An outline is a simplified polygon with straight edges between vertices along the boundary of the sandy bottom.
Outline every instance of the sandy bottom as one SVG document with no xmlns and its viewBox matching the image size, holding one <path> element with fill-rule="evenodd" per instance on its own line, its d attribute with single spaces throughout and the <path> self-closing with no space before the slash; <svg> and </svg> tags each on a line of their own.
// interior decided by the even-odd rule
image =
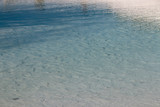
<svg viewBox="0 0 160 107">
<path fill-rule="evenodd" d="M 0 103 L 1 107 L 160 107 L 160 37 L 158 32 L 153 32 L 126 24 L 119 24 L 111 26 L 110 24 L 106 23 L 87 25 L 76 24 L 81 22 L 73 21 L 69 24 L 56 26 L 49 25 L 43 26 L 40 25 L 36 26 L 22 26 L 11 28 L 1 28 L 0 31 L 0 95 Z M 111 18 L 110 21 L 112 23 Z"/>
</svg>

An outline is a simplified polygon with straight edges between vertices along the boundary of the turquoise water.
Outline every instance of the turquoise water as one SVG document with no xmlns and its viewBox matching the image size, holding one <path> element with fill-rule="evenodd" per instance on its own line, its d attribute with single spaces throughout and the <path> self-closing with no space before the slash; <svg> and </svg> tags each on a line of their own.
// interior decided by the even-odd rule
<svg viewBox="0 0 160 107">
<path fill-rule="evenodd" d="M 131 15 L 127 13 L 133 13 L 133 11 L 126 8 L 113 8 L 108 2 L 104 4 L 98 3 L 89 4 L 85 3 L 70 3 L 66 4 L 56 3 L 47 3 L 43 2 L 38 4 L 16 4 L 12 3 L 5 5 L 1 5 L 0 12 L 0 82 L 0 103 L 2 107 L 159 107 L 160 105 L 160 29 L 158 16 L 147 13 L 147 15 L 135 13 Z M 139 7 L 138 11 L 145 10 L 145 8 Z M 157 7 L 150 11 L 158 9 Z"/>
</svg>

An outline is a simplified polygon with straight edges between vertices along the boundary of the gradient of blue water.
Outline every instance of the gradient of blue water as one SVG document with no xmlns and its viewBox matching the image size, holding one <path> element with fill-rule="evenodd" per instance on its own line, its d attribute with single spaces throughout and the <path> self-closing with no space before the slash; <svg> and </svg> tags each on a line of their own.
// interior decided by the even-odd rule
<svg viewBox="0 0 160 107">
<path fill-rule="evenodd" d="M 48 100 L 45 106 L 53 105 L 49 99 L 62 102 L 69 98 L 72 103 L 78 101 L 83 104 L 89 105 L 96 104 L 102 107 L 101 103 L 92 98 L 93 97 L 99 99 L 104 100 L 103 105 L 108 104 L 114 107 L 113 101 L 120 101 L 121 96 L 126 100 L 122 101 L 122 106 L 128 103 L 126 98 L 131 97 L 133 102 L 138 104 L 143 107 L 147 101 L 151 102 L 154 106 L 159 104 L 160 84 L 159 73 L 160 65 L 160 33 L 156 25 L 152 24 L 148 25 L 147 22 L 140 22 L 121 17 L 112 11 L 109 7 L 105 9 L 97 8 L 96 5 L 89 5 L 85 8 L 79 5 L 65 5 L 65 6 L 50 4 L 51 8 L 35 8 L 31 6 L 22 6 L 7 10 L 3 9 L 0 12 L 0 61 L 1 82 L 1 91 L 3 98 L 0 99 L 2 101 L 7 101 L 13 98 L 18 97 L 27 100 L 30 98 L 22 92 L 26 92 L 34 98 L 44 97 L 42 99 Z M 143 102 L 142 104 L 135 99 L 138 99 Z M 39 103 L 42 107 L 41 102 L 35 101 L 35 103 Z M 88 99 L 90 96 L 94 103 Z M 8 93 L 3 90 L 9 90 Z M 47 96 L 45 93 L 51 93 Z M 16 106 L 17 102 L 12 104 Z M 9 84 L 7 88 L 5 84 Z M 151 97 L 146 98 L 147 95 Z M 3 105 L 7 105 L 4 102 Z M 55 105 L 59 105 L 56 102 Z"/>
<path fill-rule="evenodd" d="M 112 17 L 114 15 L 109 12 L 112 11 L 108 9 L 104 10 L 94 10 L 90 9 L 85 11 L 84 12 L 81 6 L 57 6 L 53 8 L 45 9 L 42 10 L 40 9 L 31 8 L 31 6 L 19 6 L 20 9 L 12 9 L 0 12 L 0 28 L 11 28 L 23 26 L 27 26 L 44 25 L 56 26 L 63 25 L 67 25 L 71 26 L 70 28 L 66 28 L 63 30 L 71 29 L 74 27 L 89 26 L 87 25 L 101 24 L 104 22 L 102 21 L 101 21 L 100 17 L 105 17 L 107 20 L 109 16 L 110 17 Z M 29 42 L 34 40 L 34 38 L 36 39 L 40 39 L 32 36 L 31 38 L 28 37 L 30 35 L 28 35 L 24 37 L 25 41 L 27 41 Z M 6 36 L 11 36 L 10 39 L 12 38 L 14 39 L 17 37 L 13 37 L 16 35 L 8 35 Z M 23 38 L 23 36 L 22 34 L 20 38 L 24 39 Z M 16 41 L 12 44 L 17 44 Z M 1 47 L 3 48 L 2 46 L 7 44 L 2 44 Z M 22 10 L 23 7 L 27 9 Z M 26 40 L 25 38 L 29 38 L 29 40 Z M 6 42 L 11 40 L 9 40 L 7 38 Z M 75 23 L 71 23 L 74 21 L 75 21 Z M 114 23 L 111 25 L 114 26 Z M 43 36 L 45 35 L 41 35 L 39 36 Z M 10 47 L 15 46 L 13 45 Z M 92 19 L 91 22 L 90 19 L 91 19 Z M 5 39 L 1 40 L 4 41 L 4 40 Z M 94 21 L 93 23 L 92 20 Z M 51 29 L 54 30 L 56 29 Z M 94 8 L 93 6 L 92 8 Z M 65 36 L 64 34 L 63 36 Z M 14 40 L 12 41 L 14 42 Z"/>
</svg>

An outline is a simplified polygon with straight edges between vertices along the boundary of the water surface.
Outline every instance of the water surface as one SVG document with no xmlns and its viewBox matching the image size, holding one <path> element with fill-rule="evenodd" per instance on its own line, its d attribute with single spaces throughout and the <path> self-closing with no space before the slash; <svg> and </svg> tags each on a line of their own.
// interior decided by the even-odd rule
<svg viewBox="0 0 160 107">
<path fill-rule="evenodd" d="M 0 93 L 0 104 L 4 107 L 57 107 L 129 107 L 160 107 L 160 42 L 159 11 L 158 1 L 154 0 L 145 2 L 132 1 L 118 0 L 117 2 L 109 0 L 95 1 L 74 1 L 62 0 L 58 2 L 52 1 L 36 0 L 38 1 L 9 1 L 1 1 L 0 10 Z"/>
</svg>

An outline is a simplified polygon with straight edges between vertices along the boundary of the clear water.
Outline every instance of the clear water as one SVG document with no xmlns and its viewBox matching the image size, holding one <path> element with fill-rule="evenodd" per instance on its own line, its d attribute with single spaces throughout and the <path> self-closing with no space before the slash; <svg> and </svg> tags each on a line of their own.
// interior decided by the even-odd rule
<svg viewBox="0 0 160 107">
<path fill-rule="evenodd" d="M 0 10 L 0 103 L 1 107 L 160 107 L 160 38 L 159 13 L 156 11 L 160 9 L 154 5 L 134 5 L 127 7 L 121 7 L 121 2 L 117 4 L 109 0 L 105 2 L 96 2 L 92 3 L 88 2 L 62 2 L 58 3 L 53 1 L 53 2 L 47 1 L 35 3 L 31 2 L 17 2 L 11 1 L 4 5 L 4 1 L 1 1 Z"/>
</svg>

